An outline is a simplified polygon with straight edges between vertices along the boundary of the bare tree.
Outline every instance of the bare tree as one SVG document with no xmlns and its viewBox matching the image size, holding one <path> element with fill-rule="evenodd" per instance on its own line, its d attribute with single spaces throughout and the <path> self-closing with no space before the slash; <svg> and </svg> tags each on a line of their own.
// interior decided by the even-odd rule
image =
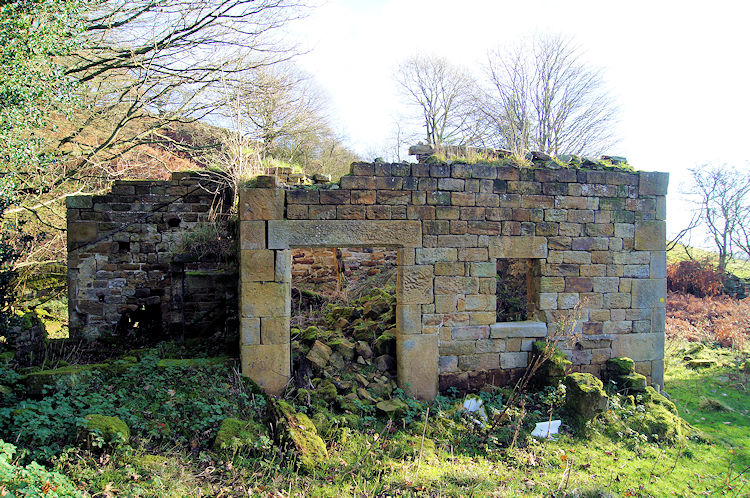
<svg viewBox="0 0 750 498">
<path fill-rule="evenodd" d="M 724 272 L 730 259 L 739 251 L 750 257 L 748 234 L 750 234 L 750 171 L 738 171 L 734 166 L 707 164 L 700 167 L 691 169 L 692 183 L 688 191 L 697 207 L 699 225 L 705 228 L 718 253 L 718 271 Z"/>
<path fill-rule="evenodd" d="M 309 75 L 303 73 L 290 64 L 271 67 L 264 67 L 254 70 L 247 79 L 239 82 L 238 97 L 242 103 L 240 112 L 249 127 L 245 132 L 260 144 L 262 155 L 285 156 L 288 161 L 294 159 L 310 140 L 314 140 L 316 136 L 327 133 L 327 120 L 325 115 L 326 99 Z"/>
<path fill-rule="evenodd" d="M 518 45 L 509 49 L 491 51 L 488 56 L 487 71 L 491 87 L 485 94 L 482 107 L 484 118 L 493 129 L 496 136 L 502 137 L 503 145 L 520 157 L 531 149 L 554 155 L 565 154 L 594 154 L 602 152 L 615 143 L 612 127 L 615 122 L 616 110 L 612 99 L 605 90 L 600 71 L 586 66 L 583 62 L 579 51 L 571 40 L 558 36 L 537 36 L 531 42 Z"/>
<path fill-rule="evenodd" d="M 425 137 L 428 144 L 435 146 L 453 143 L 468 144 L 474 141 L 473 125 L 475 106 L 476 84 L 467 71 L 450 63 L 445 58 L 434 56 L 416 55 L 404 61 L 397 69 L 396 79 L 409 103 L 418 109 L 425 129 Z"/>
</svg>

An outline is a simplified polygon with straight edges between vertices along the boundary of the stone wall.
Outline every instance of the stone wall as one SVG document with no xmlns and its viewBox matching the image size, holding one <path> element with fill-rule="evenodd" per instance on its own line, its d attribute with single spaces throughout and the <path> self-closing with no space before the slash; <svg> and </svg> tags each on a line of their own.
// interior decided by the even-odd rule
<svg viewBox="0 0 750 498">
<path fill-rule="evenodd" d="M 579 301 L 583 304 L 573 330 L 578 338 L 567 350 L 577 370 L 598 374 L 609 357 L 630 356 L 653 384 L 662 384 L 666 280 L 665 229 L 667 174 L 606 169 L 522 168 L 489 164 L 354 164 L 338 185 L 291 189 L 278 188 L 272 177 L 240 192 L 241 348 L 243 371 L 271 392 L 280 392 L 289 378 L 289 286 L 292 248 L 388 246 L 398 252 L 397 315 L 397 357 L 399 381 L 410 393 L 427 398 L 435 396 L 438 385 L 471 388 L 488 382 L 501 383 L 526 366 L 532 340 L 559 334 L 558 325 L 568 319 Z M 529 259 L 530 300 L 529 322 L 496 324 L 496 263 L 499 258 Z"/>
<path fill-rule="evenodd" d="M 300 248 L 292 250 L 292 281 L 294 286 L 302 288 L 312 288 L 327 291 L 341 290 L 342 286 L 350 286 L 364 277 L 371 276 L 379 273 L 384 269 L 395 266 L 396 260 L 396 255 L 395 251 L 382 248 Z"/>
<path fill-rule="evenodd" d="M 231 192 L 217 190 L 216 178 L 200 174 L 182 172 L 173 174 L 171 181 L 116 181 L 108 195 L 80 195 L 67 198 L 69 313 L 71 338 L 97 339 L 119 337 L 150 342 L 164 338 L 187 337 L 214 332 L 237 326 L 237 275 L 235 242 L 226 238 L 234 233 L 221 214 L 224 203 L 231 201 Z M 217 257 L 217 244 L 224 244 L 224 257 Z M 210 241 L 215 235 L 223 235 L 224 241 Z M 202 242 L 210 245 L 201 250 Z"/>
</svg>

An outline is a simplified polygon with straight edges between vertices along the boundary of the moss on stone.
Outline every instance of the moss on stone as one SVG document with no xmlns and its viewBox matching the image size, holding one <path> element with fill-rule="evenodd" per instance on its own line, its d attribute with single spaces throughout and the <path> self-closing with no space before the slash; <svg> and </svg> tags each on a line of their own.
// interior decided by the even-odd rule
<svg viewBox="0 0 750 498">
<path fill-rule="evenodd" d="M 641 413 L 636 413 L 631 419 L 629 425 L 635 430 L 647 436 L 652 440 L 669 442 L 673 442 L 682 436 L 682 420 L 663 405 L 651 402 L 645 405 L 645 411 Z"/>
<path fill-rule="evenodd" d="M 573 427 L 580 431 L 585 428 L 586 423 L 591 420 L 598 414 L 604 411 L 607 407 L 608 397 L 604 390 L 601 380 L 589 373 L 573 373 L 565 377 L 564 381 L 566 388 L 566 407 L 570 415 Z"/>
<path fill-rule="evenodd" d="M 304 414 L 295 412 L 291 405 L 280 400 L 275 402 L 273 411 L 276 421 L 277 435 L 281 444 L 287 444 L 293 446 L 300 468 L 306 472 L 311 472 L 323 460 L 327 459 L 328 455 L 325 444 L 318 434 L 312 421 Z"/>
<path fill-rule="evenodd" d="M 537 358 L 541 356 L 548 356 L 548 358 L 542 362 L 531 380 L 531 385 L 536 388 L 541 388 L 547 386 L 557 386 L 564 378 L 567 370 L 572 364 L 566 355 L 552 343 L 547 341 L 533 341 L 532 346 L 530 364 Z"/>
<path fill-rule="evenodd" d="M 656 391 L 652 386 L 646 386 L 644 394 L 638 397 L 643 400 L 644 404 L 648 404 L 650 403 L 662 406 L 675 415 L 678 415 L 678 411 L 675 404 L 664 396 Z"/>
<path fill-rule="evenodd" d="M 632 374 L 618 376 L 615 381 L 620 389 L 624 390 L 628 393 L 636 393 L 645 392 L 647 381 L 646 377 L 644 375 L 636 373 L 630 373 Z"/>
<path fill-rule="evenodd" d="M 109 416 L 98 414 L 90 414 L 85 417 L 87 430 L 89 435 L 97 435 L 102 437 L 105 443 L 114 445 L 123 444 L 127 444 L 130 438 L 130 430 L 125 422 L 117 416 Z"/>
<path fill-rule="evenodd" d="M 15 352 L 13 351 L 7 351 L 0 353 L 0 363 L 7 363 L 13 360 L 15 356 Z"/>
<path fill-rule="evenodd" d="M 335 402 L 338 394 L 337 390 L 335 386 L 330 380 L 326 379 L 316 388 L 316 394 L 329 403 Z"/>
<path fill-rule="evenodd" d="M 388 416 L 392 418 L 403 414 L 408 410 L 408 405 L 404 402 L 397 398 L 393 398 L 395 399 L 381 401 L 376 404 L 376 408 Z"/>
<path fill-rule="evenodd" d="M 213 358 L 196 358 L 178 359 L 172 358 L 162 359 L 157 362 L 157 367 L 162 368 L 195 368 L 218 365 L 222 365 L 227 363 L 229 357 L 215 357 Z"/>
<path fill-rule="evenodd" d="M 108 364 L 88 364 L 86 365 L 70 365 L 59 368 L 47 370 L 42 370 L 30 373 L 23 377 L 22 381 L 26 387 L 27 393 L 31 396 L 41 396 L 44 386 L 55 386 L 59 381 L 71 386 L 77 385 L 85 381 L 89 373 L 93 370 L 100 370 L 108 368 Z"/>
<path fill-rule="evenodd" d="M 692 359 L 687 362 L 687 367 L 693 369 L 698 369 L 709 368 L 716 365 L 716 361 L 705 359 Z"/>
<path fill-rule="evenodd" d="M 627 357 L 618 357 L 607 360 L 606 365 L 606 369 L 610 376 L 626 376 L 634 373 L 635 364 L 633 360 Z"/>
<path fill-rule="evenodd" d="M 222 421 L 215 439 L 213 447 L 215 451 L 230 450 L 236 451 L 249 448 L 254 448 L 262 436 L 267 436 L 267 431 L 264 425 L 254 420 L 243 420 L 235 418 L 227 418 Z"/>
</svg>

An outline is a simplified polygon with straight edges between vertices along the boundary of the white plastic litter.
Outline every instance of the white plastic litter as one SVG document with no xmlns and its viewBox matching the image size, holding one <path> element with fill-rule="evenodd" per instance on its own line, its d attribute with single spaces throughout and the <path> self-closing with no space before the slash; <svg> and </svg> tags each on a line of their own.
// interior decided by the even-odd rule
<svg viewBox="0 0 750 498">
<path fill-rule="evenodd" d="M 561 424 L 561 420 L 553 420 L 553 421 L 537 423 L 534 429 L 531 434 L 532 436 L 541 438 L 554 439 L 553 436 L 559 432 L 559 428 Z"/>
<path fill-rule="evenodd" d="M 470 413 L 476 412 L 483 406 L 483 402 L 481 398 L 472 396 L 473 397 L 467 397 L 464 401 L 463 406 L 466 411 Z"/>
</svg>

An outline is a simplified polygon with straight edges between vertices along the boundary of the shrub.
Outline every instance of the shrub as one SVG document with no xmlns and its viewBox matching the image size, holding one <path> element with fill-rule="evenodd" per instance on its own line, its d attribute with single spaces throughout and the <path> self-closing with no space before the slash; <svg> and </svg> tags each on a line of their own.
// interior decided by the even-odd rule
<svg viewBox="0 0 750 498">
<path fill-rule="evenodd" d="M 13 496 L 45 496 L 50 498 L 59 497 L 82 496 L 72 482 L 64 475 L 54 472 L 49 472 L 34 461 L 24 467 L 14 462 L 15 446 L 0 440 L 0 497 L 9 494 Z"/>
<path fill-rule="evenodd" d="M 703 297 L 716 296 L 722 293 L 725 275 L 715 270 L 711 264 L 707 263 L 703 263 L 693 260 L 686 260 L 678 263 L 669 265 L 667 269 L 667 286 L 670 291 L 690 294 L 699 297 Z"/>
</svg>

